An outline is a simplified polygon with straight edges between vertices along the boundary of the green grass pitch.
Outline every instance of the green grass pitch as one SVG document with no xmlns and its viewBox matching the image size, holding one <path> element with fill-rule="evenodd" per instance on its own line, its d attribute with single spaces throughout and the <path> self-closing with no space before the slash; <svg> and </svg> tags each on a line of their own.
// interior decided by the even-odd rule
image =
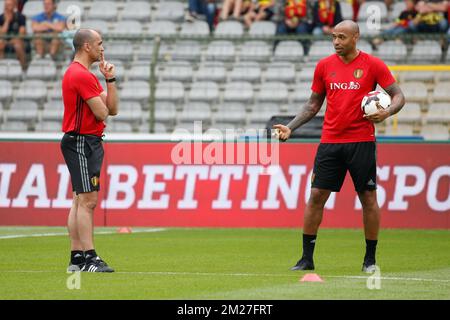
<svg viewBox="0 0 450 320">
<path fill-rule="evenodd" d="M 295 229 L 196 229 L 167 228 L 159 230 L 134 228 L 132 234 L 117 234 L 115 228 L 96 228 L 96 250 L 117 272 L 110 274 L 80 273 L 80 289 L 68 289 L 66 283 L 71 274 L 65 272 L 69 256 L 69 242 L 64 228 L 31 227 L 0 227 L 0 299 L 231 299 L 437 299 L 450 299 L 450 230 L 382 230 L 378 247 L 378 264 L 380 268 L 380 289 L 368 290 L 367 285 L 367 275 L 360 271 L 363 257 L 365 244 L 362 230 L 320 229 L 315 251 L 316 273 L 323 279 L 323 283 L 298 281 L 307 272 L 295 272 L 288 270 L 298 259 L 300 254 L 301 230 Z"/>
</svg>

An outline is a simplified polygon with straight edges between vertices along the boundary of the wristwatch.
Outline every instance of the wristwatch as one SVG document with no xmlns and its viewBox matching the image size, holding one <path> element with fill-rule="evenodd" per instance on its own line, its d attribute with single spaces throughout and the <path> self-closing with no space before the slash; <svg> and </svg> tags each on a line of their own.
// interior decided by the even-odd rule
<svg viewBox="0 0 450 320">
<path fill-rule="evenodd" d="M 110 79 L 106 79 L 104 80 L 108 83 L 111 83 L 116 81 L 116 78 L 115 77 Z"/>
</svg>

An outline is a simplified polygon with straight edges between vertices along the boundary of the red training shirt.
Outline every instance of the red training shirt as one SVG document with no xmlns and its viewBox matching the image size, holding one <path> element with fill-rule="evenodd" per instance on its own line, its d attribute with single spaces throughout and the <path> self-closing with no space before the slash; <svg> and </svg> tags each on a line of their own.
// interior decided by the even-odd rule
<svg viewBox="0 0 450 320">
<path fill-rule="evenodd" d="M 363 112 L 361 108 L 361 102 L 364 96 L 371 91 L 375 90 L 377 84 L 384 88 L 388 87 L 393 84 L 395 80 L 385 63 L 380 59 L 361 51 L 354 60 L 347 64 L 342 61 L 336 53 L 319 61 L 316 67 L 311 90 L 319 94 L 326 93 L 326 97 L 327 103 L 323 128 L 322 132 L 321 143 L 342 143 L 375 141 L 374 128 L 373 123 L 363 117 Z"/>
<path fill-rule="evenodd" d="M 75 132 L 81 134 L 89 134 L 98 136 L 102 136 L 105 125 L 103 121 L 98 121 L 86 101 L 101 94 L 103 89 L 96 76 L 92 73 L 84 66 L 78 62 L 73 61 L 65 73 L 62 82 L 62 90 L 64 106 L 64 114 L 62 128 L 62 132 Z"/>
</svg>

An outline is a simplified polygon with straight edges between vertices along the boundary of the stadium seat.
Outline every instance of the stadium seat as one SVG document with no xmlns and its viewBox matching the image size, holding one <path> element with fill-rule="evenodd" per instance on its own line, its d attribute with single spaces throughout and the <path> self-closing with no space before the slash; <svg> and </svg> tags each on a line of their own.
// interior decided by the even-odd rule
<svg viewBox="0 0 450 320">
<path fill-rule="evenodd" d="M 310 84 L 312 82 L 314 74 L 315 68 L 313 67 L 306 67 L 308 68 L 303 68 L 299 73 L 298 75 L 300 83 L 301 82 L 306 82 Z"/>
<path fill-rule="evenodd" d="M 35 129 L 36 132 L 49 132 L 58 133 L 62 131 L 62 125 L 61 121 L 41 121 L 36 124 Z"/>
<path fill-rule="evenodd" d="M 366 21 L 360 22 L 362 21 L 358 22 L 360 33 L 361 36 L 375 36 L 380 34 L 381 30 L 381 25 L 375 24 L 370 24 L 368 25 Z"/>
<path fill-rule="evenodd" d="M 129 81 L 124 83 L 119 95 L 121 99 L 126 100 L 145 102 L 149 98 L 150 94 L 150 87 L 147 81 Z"/>
<path fill-rule="evenodd" d="M 405 96 L 408 97 L 408 101 L 415 102 L 424 103 L 428 101 L 428 95 L 427 88 L 425 84 L 421 82 L 409 82 L 401 84 L 401 88 Z"/>
<path fill-rule="evenodd" d="M 64 0 L 59 2 L 57 8 L 57 12 L 67 17 L 78 14 L 82 19 L 85 15 L 85 2 L 81 1 L 68 1 Z"/>
<path fill-rule="evenodd" d="M 98 2 L 93 2 L 90 8 L 88 15 L 88 19 L 97 20 L 101 20 L 110 21 L 117 20 L 118 12 L 117 6 L 116 2 L 112 1 L 96 1 Z"/>
<path fill-rule="evenodd" d="M 106 21 L 100 20 L 86 20 L 81 23 L 82 28 L 87 28 L 92 29 L 97 31 L 103 35 L 107 35 L 109 32 L 108 24 Z"/>
<path fill-rule="evenodd" d="M 1 127 L 2 131 L 7 132 L 24 132 L 28 131 L 28 123 L 23 121 L 9 121 L 4 123 L 3 123 Z"/>
<path fill-rule="evenodd" d="M 435 80 L 435 72 L 431 71 L 402 71 L 404 72 L 399 72 L 399 78 L 400 82 L 418 81 L 423 82 L 434 82 Z"/>
<path fill-rule="evenodd" d="M 334 53 L 335 52 L 332 44 L 331 41 L 316 41 L 311 45 L 310 49 L 309 54 L 308 56 L 311 61 L 317 61 Z"/>
<path fill-rule="evenodd" d="M 239 22 L 235 21 L 223 21 L 219 23 L 218 23 L 215 30 L 215 36 L 224 37 L 241 37 L 244 33 L 244 29 L 243 25 Z"/>
<path fill-rule="evenodd" d="M 286 83 L 281 82 L 270 81 L 272 82 L 265 82 L 261 85 L 259 94 L 257 94 L 256 99 L 259 102 L 267 102 L 286 103 L 288 99 L 288 89 Z"/>
<path fill-rule="evenodd" d="M 176 108 L 174 103 L 170 102 L 162 101 L 164 102 L 156 102 L 155 105 L 155 120 L 160 122 L 167 123 L 174 125 L 177 119 L 177 115 Z"/>
<path fill-rule="evenodd" d="M 410 123 L 419 122 L 422 118 L 420 105 L 417 103 L 411 103 L 407 102 L 400 112 L 395 115 L 395 117 L 397 117 L 399 123 Z"/>
<path fill-rule="evenodd" d="M 302 104 L 304 103 L 310 98 L 311 94 L 311 83 L 306 82 L 302 83 L 297 83 L 292 94 L 291 95 L 290 99 L 289 99 L 291 103 Z"/>
<path fill-rule="evenodd" d="M 111 32 L 112 34 L 121 35 L 128 35 L 137 36 L 142 34 L 142 26 L 140 22 L 138 21 L 130 21 L 126 20 L 128 21 L 120 21 L 114 24 L 113 28 Z"/>
<path fill-rule="evenodd" d="M 9 110 L 5 112 L 5 117 L 8 121 L 12 120 L 31 121 L 36 121 L 38 118 L 38 105 L 36 102 L 28 100 L 23 100 L 19 101 L 16 101 L 12 103 Z"/>
<path fill-rule="evenodd" d="M 56 76 L 56 66 L 53 60 L 49 59 L 36 59 L 32 60 L 28 68 L 26 73 L 27 79 L 32 79 L 51 80 L 55 78 Z"/>
<path fill-rule="evenodd" d="M 290 62 L 273 62 L 268 65 L 266 72 L 264 73 L 264 77 L 265 81 L 280 81 L 288 83 L 288 84 L 294 82 L 296 74 L 295 71 L 295 65 Z"/>
<path fill-rule="evenodd" d="M 154 15 L 154 19 L 157 20 L 167 20 L 179 22 L 183 20 L 184 16 L 184 7 L 183 3 L 172 1 L 165 1 L 159 3 L 155 13 Z"/>
<path fill-rule="evenodd" d="M 130 58 L 132 57 L 134 52 L 133 48 L 132 43 L 131 41 L 112 41 L 110 40 L 104 44 L 105 50 L 105 59 L 108 60 L 122 60 L 125 62 L 132 60 Z"/>
<path fill-rule="evenodd" d="M 10 81 L 6 80 L 0 80 L 0 101 L 3 101 L 4 103 L 9 101 L 12 99 L 13 91 L 12 83 Z"/>
<path fill-rule="evenodd" d="M 268 61 L 271 56 L 271 48 L 266 42 L 262 41 L 247 41 L 242 44 L 239 56 L 240 60 L 255 61 Z"/>
<path fill-rule="evenodd" d="M 432 100 L 436 102 L 447 102 L 447 104 L 450 100 L 450 82 L 439 82 L 441 83 L 436 84 L 433 91 Z"/>
<path fill-rule="evenodd" d="M 42 112 L 42 119 L 44 120 L 59 121 L 61 127 L 61 121 L 63 118 L 64 110 L 64 106 L 62 100 L 51 100 L 53 101 L 49 101 L 44 104 L 44 108 Z"/>
<path fill-rule="evenodd" d="M 276 47 L 274 55 L 274 60 L 285 61 L 298 62 L 298 61 L 303 59 L 304 55 L 304 50 L 302 45 L 297 41 L 281 41 Z"/>
<path fill-rule="evenodd" d="M 414 128 L 412 124 L 399 124 L 397 125 L 387 124 L 385 131 L 383 135 L 390 136 L 413 136 Z"/>
<path fill-rule="evenodd" d="M 161 36 L 172 36 L 177 34 L 176 24 L 174 22 L 170 21 L 151 21 L 147 26 L 148 30 L 146 34 L 154 36 L 160 35 Z"/>
<path fill-rule="evenodd" d="M 126 73 L 128 80 L 144 80 L 148 81 L 150 78 L 150 74 L 151 70 L 150 69 L 150 61 L 145 61 L 140 60 L 132 63 L 131 67 Z"/>
<path fill-rule="evenodd" d="M 135 101 L 125 101 L 121 100 L 120 103 L 120 115 L 119 117 L 115 117 L 115 121 L 118 122 L 127 122 L 131 123 L 138 124 L 141 122 L 142 118 L 147 117 L 150 115 L 148 114 L 143 114 L 140 103 Z"/>
<path fill-rule="evenodd" d="M 204 133 L 204 135 L 208 135 L 217 136 L 218 132 L 219 130 L 220 132 L 220 138 L 226 139 L 230 133 L 234 134 L 236 130 L 236 125 L 232 123 L 228 123 L 220 122 L 221 123 L 216 123 L 208 128 Z"/>
<path fill-rule="evenodd" d="M 353 8 L 351 4 L 346 1 L 340 1 L 339 4 L 340 2 L 342 16 L 344 20 L 352 20 L 353 18 Z"/>
<path fill-rule="evenodd" d="M 179 118 L 180 123 L 191 123 L 195 121 L 200 121 L 208 123 L 211 123 L 211 112 L 210 108 L 208 104 L 203 102 L 190 102 L 183 106 L 183 110 Z"/>
<path fill-rule="evenodd" d="M 246 121 L 246 109 L 244 104 L 240 103 L 223 103 L 218 106 L 217 112 L 213 114 L 214 122 L 215 124 L 220 123 L 230 123 L 244 125 Z"/>
<path fill-rule="evenodd" d="M 258 62 L 250 61 L 244 61 L 242 62 L 238 62 L 234 64 L 233 69 L 229 72 L 229 76 L 230 80 L 234 81 L 239 80 L 253 82 L 261 82 L 261 70 Z"/>
<path fill-rule="evenodd" d="M 270 21 L 255 21 L 255 22 L 251 24 L 249 31 L 249 35 L 255 37 L 274 36 L 276 32 L 276 25 L 274 22 Z"/>
<path fill-rule="evenodd" d="M 127 2 L 125 7 L 123 11 L 122 12 L 121 18 L 124 20 L 137 20 L 141 22 L 144 22 L 150 20 L 151 7 L 149 2 L 143 1 L 130 1 L 132 2 Z"/>
<path fill-rule="evenodd" d="M 19 80 L 22 76 L 22 69 L 20 64 L 18 60 L 16 59 L 1 59 L 0 62 L 0 79 L 15 80 Z"/>
<path fill-rule="evenodd" d="M 163 69 L 159 70 L 158 73 L 159 78 L 164 81 L 171 80 L 187 82 L 191 82 L 193 74 L 191 63 L 187 61 L 171 61 L 163 66 Z"/>
<path fill-rule="evenodd" d="M 204 21 L 197 20 L 193 22 L 186 22 L 181 25 L 181 29 L 180 34 L 182 36 L 189 36 L 202 37 L 208 37 L 210 32 L 208 24 Z"/>
<path fill-rule="evenodd" d="M 180 41 L 176 42 L 172 55 L 172 58 L 176 60 L 181 60 L 196 61 L 200 60 L 201 56 L 201 50 L 200 43 L 196 41 L 191 41 L 185 40 L 187 41 Z"/>
<path fill-rule="evenodd" d="M 415 44 L 409 57 L 409 61 L 413 63 L 436 63 L 440 61 L 442 54 L 442 50 L 440 45 L 438 41 L 426 40 L 420 40 Z"/>
<path fill-rule="evenodd" d="M 272 116 L 277 114 L 281 114 L 278 104 L 274 103 L 262 103 L 255 105 L 255 106 L 249 116 L 249 122 L 254 125 L 257 125 L 257 127 L 263 127 L 269 121 Z"/>
<path fill-rule="evenodd" d="M 178 81 L 167 81 L 165 82 L 159 82 L 157 85 L 155 96 L 157 101 L 165 101 L 180 102 L 184 100 L 184 88 L 182 83 Z"/>
<path fill-rule="evenodd" d="M 392 9 L 389 15 L 389 20 L 393 22 L 399 17 L 402 11 L 406 10 L 406 5 L 404 1 L 397 1 L 392 4 L 391 9 Z"/>
<path fill-rule="evenodd" d="M 445 103 L 433 103 L 429 105 L 428 111 L 425 118 L 427 124 L 428 123 L 450 123 L 450 106 L 448 102 L 448 101 Z"/>
<path fill-rule="evenodd" d="M 215 82 L 209 81 L 201 81 L 192 83 L 191 89 L 189 93 L 189 102 L 196 101 L 206 101 L 211 103 L 216 102 L 219 98 L 219 90 L 218 86 Z"/>
<path fill-rule="evenodd" d="M 209 43 L 209 44 L 205 55 L 208 60 L 231 61 L 235 60 L 235 48 L 234 44 L 230 41 L 213 41 Z"/>
<path fill-rule="evenodd" d="M 40 80 L 26 80 L 20 83 L 19 88 L 16 94 L 16 100 L 26 100 L 43 101 L 46 97 L 47 93 L 47 89 L 44 81 Z"/>
<path fill-rule="evenodd" d="M 151 62 L 148 62 L 152 59 L 153 49 L 153 42 L 144 41 L 138 45 L 136 52 L 137 60 L 138 58 L 139 62 L 147 62 L 148 64 Z"/>
<path fill-rule="evenodd" d="M 203 63 L 195 73 L 194 78 L 198 81 L 202 81 L 206 80 L 218 82 L 224 82 L 226 78 L 226 70 L 223 62 L 217 61 L 211 61 Z"/>
<path fill-rule="evenodd" d="M 371 54 L 373 53 L 372 45 L 366 40 L 359 40 L 357 44 L 357 48 L 361 50 L 366 53 Z"/>
<path fill-rule="evenodd" d="M 429 124 L 422 127 L 421 134 L 424 138 L 426 140 L 449 140 L 450 138 L 449 132 L 448 125 L 440 124 Z"/>
<path fill-rule="evenodd" d="M 108 125 L 107 124 L 106 130 L 110 132 L 125 133 L 131 133 L 134 131 L 133 126 L 131 123 L 123 122 L 116 122 L 116 121 Z"/>
<path fill-rule="evenodd" d="M 249 82 L 239 81 L 234 82 L 230 82 L 225 85 L 224 101 L 242 102 L 247 103 L 254 99 L 253 85 Z"/>
<path fill-rule="evenodd" d="M 377 51 L 374 54 L 381 58 L 383 60 L 395 61 L 396 62 L 405 61 L 407 57 L 407 49 L 406 45 L 401 42 L 397 41 L 390 40 L 385 42 L 384 42 L 379 46 Z"/>
</svg>

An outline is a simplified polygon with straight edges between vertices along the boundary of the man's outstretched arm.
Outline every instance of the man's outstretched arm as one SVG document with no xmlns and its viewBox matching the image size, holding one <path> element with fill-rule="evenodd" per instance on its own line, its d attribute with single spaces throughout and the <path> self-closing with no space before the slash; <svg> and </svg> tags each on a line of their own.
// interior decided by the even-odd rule
<svg viewBox="0 0 450 320">
<path fill-rule="evenodd" d="M 325 98 L 325 94 L 319 94 L 315 92 L 312 92 L 311 96 L 304 106 L 302 107 L 300 111 L 292 121 L 286 126 L 278 124 L 272 127 L 279 130 L 279 139 L 283 141 L 287 140 L 292 132 L 299 127 L 309 121 L 317 114 L 321 107 Z"/>
</svg>

